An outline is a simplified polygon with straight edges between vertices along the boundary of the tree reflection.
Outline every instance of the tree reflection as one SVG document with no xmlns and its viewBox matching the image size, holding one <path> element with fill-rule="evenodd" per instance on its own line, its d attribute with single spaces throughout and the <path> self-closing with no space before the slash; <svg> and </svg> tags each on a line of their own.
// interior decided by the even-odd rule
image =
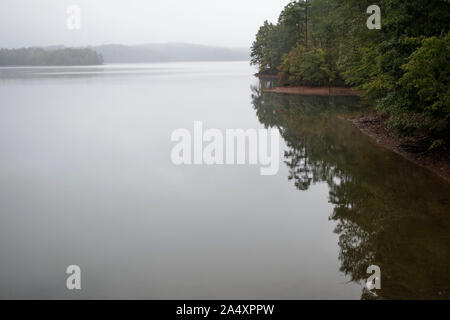
<svg viewBox="0 0 450 320">
<path fill-rule="evenodd" d="M 262 91 L 271 84 L 266 82 L 252 88 L 252 101 L 260 122 L 267 127 L 277 127 L 286 143 L 285 162 L 289 169 L 288 179 L 293 181 L 298 190 L 307 190 L 315 183 L 327 183 L 329 190 L 329 202 L 335 207 L 329 219 L 336 222 L 335 231 L 339 237 L 341 271 L 350 277 L 352 281 L 361 282 L 367 280 L 366 268 L 373 264 L 380 266 L 382 271 L 382 289 L 377 291 L 377 298 L 365 288 L 362 294 L 363 299 L 381 298 L 388 299 L 441 299 L 450 297 L 450 205 L 447 199 L 450 192 L 449 186 L 429 173 L 416 167 L 398 156 L 376 145 L 345 120 L 342 115 L 359 111 L 361 107 L 357 97 L 305 97 L 273 94 Z"/>
</svg>

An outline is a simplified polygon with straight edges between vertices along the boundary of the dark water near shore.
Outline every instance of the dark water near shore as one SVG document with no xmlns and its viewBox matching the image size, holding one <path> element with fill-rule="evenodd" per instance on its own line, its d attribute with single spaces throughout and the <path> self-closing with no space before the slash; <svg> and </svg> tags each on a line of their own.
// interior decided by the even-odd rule
<svg viewBox="0 0 450 320">
<path fill-rule="evenodd" d="M 364 287 L 367 266 L 378 265 L 381 269 L 381 289 L 377 293 L 379 298 L 450 298 L 450 186 L 426 170 L 375 144 L 345 120 L 343 115 L 362 112 L 358 98 L 300 97 L 261 92 L 261 84 L 246 61 L 218 63 L 185 63 L 56 68 L 0 68 L 0 298 L 119 298 L 180 299 L 212 298 L 289 299 L 350 299 L 375 298 Z M 195 120 L 201 120 L 208 129 L 279 127 L 282 136 L 280 172 L 274 176 L 261 176 L 256 166 L 174 166 L 170 159 L 172 131 L 179 128 L 192 129 Z M 66 266 L 78 264 L 82 271 L 82 291 L 75 292 L 66 290 Z"/>
</svg>

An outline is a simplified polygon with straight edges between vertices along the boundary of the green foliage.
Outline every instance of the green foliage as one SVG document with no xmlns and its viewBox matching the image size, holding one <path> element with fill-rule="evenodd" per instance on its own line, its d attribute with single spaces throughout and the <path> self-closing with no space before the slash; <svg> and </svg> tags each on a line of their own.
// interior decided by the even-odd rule
<svg viewBox="0 0 450 320">
<path fill-rule="evenodd" d="M 283 62 L 283 56 L 298 44 L 304 28 L 305 16 L 305 11 L 303 2 L 290 2 L 281 13 L 277 24 L 273 24 L 265 21 L 263 26 L 259 30 L 252 46 L 251 55 L 251 64 L 258 65 L 261 73 L 277 74 L 279 65 Z"/>
<path fill-rule="evenodd" d="M 422 41 L 422 46 L 410 56 L 408 63 L 401 67 L 406 72 L 400 80 L 400 84 L 417 91 L 419 97 L 425 110 L 434 111 L 441 111 L 450 112 L 450 33 L 441 38 L 436 37 L 426 38 Z"/>
<path fill-rule="evenodd" d="M 23 49 L 0 49 L 0 66 L 29 65 L 38 66 L 47 65 L 97 65 L 103 63 L 103 57 L 90 49 L 75 49 L 69 48 L 53 50 L 45 50 L 41 48 L 25 48 Z"/>
<path fill-rule="evenodd" d="M 420 41 L 420 47 L 412 53 L 401 67 L 403 75 L 396 84 L 396 88 L 381 101 L 380 108 L 390 113 L 391 117 L 389 124 L 390 128 L 401 134 L 411 134 L 418 130 L 427 132 L 434 141 L 430 148 L 442 148 L 449 139 L 450 101 L 450 38 L 448 34 L 446 36 L 425 38 Z"/>
<path fill-rule="evenodd" d="M 285 83 L 293 83 L 305 85 L 328 85 L 332 83 L 335 78 L 330 65 L 326 63 L 326 56 L 325 51 L 319 48 L 314 48 L 309 50 L 303 46 L 299 45 L 289 53 L 284 60 L 281 70 L 282 81 Z"/>
<path fill-rule="evenodd" d="M 449 51 L 450 0 L 381 0 L 376 4 L 381 8 L 382 30 L 369 30 L 366 26 L 367 15 L 366 10 L 374 1 L 366 0 L 310 0 L 310 9 L 306 11 L 306 3 L 302 1 L 293 1 L 283 10 L 277 25 L 267 25 L 265 29 L 270 29 L 266 37 L 257 38 L 253 48 L 258 57 L 252 62 L 260 66 L 260 70 L 275 73 L 280 69 L 282 83 L 293 85 L 336 85 L 344 82 L 348 85 L 365 89 L 365 100 L 390 116 L 389 127 L 392 131 L 402 135 L 426 134 L 430 137 L 430 147 L 442 147 L 449 143 L 450 90 Z"/>
</svg>

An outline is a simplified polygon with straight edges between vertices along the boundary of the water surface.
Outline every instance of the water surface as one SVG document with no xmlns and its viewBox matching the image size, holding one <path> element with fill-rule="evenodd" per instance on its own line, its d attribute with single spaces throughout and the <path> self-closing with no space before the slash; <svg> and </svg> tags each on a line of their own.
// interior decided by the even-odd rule
<svg viewBox="0 0 450 320">
<path fill-rule="evenodd" d="M 380 265 L 382 272 L 382 288 L 377 295 L 382 298 L 450 298 L 450 219 L 449 186 L 431 173 L 376 145 L 345 120 L 342 115 L 361 111 L 360 102 L 352 98 L 304 97 L 285 96 L 261 92 L 261 86 L 248 62 L 210 62 L 72 67 L 0 68 L 0 298 L 102 298 L 195 299 L 199 298 L 302 299 L 356 299 L 373 297 L 363 286 L 369 264 Z M 195 120 L 201 120 L 206 128 L 278 128 L 282 134 L 281 170 L 274 176 L 260 176 L 258 166 L 174 166 L 170 159 L 172 131 L 179 128 L 192 129 Z M 82 291 L 67 291 L 65 268 L 72 264 L 80 265 L 82 272 Z"/>
</svg>

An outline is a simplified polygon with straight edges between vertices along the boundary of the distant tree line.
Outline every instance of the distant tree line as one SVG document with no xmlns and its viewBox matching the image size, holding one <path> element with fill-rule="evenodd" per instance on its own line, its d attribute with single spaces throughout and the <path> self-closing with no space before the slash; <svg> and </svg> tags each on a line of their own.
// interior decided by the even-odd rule
<svg viewBox="0 0 450 320">
<path fill-rule="evenodd" d="M 276 24 L 265 22 L 258 32 L 252 47 L 251 62 L 259 67 L 260 73 L 278 74 L 283 85 L 337 85 L 344 84 L 364 89 L 366 100 L 379 110 L 390 115 L 388 125 L 391 130 L 401 135 L 411 135 L 422 133 L 428 135 L 430 148 L 447 148 L 450 141 L 450 0 L 380 0 L 376 3 L 381 9 L 381 22 L 382 26 L 380 30 L 369 30 L 365 24 L 369 16 L 366 12 L 367 8 L 373 4 L 373 0 L 310 0 L 308 1 L 293 1 L 284 8 Z"/>
<path fill-rule="evenodd" d="M 248 61 L 250 56 L 249 48 L 236 48 L 232 49 L 191 44 L 181 43 L 156 43 L 152 44 L 147 44 L 130 46 L 113 44 L 97 46 L 91 48 L 102 55 L 106 63 L 143 63 L 185 61 Z"/>
<path fill-rule="evenodd" d="M 76 49 L 74 48 L 65 48 L 53 50 L 47 50 L 40 48 L 23 48 L 21 49 L 0 49 L 0 66 L 48 66 L 52 65 L 59 66 L 82 65 L 98 65 L 103 63 L 103 59 L 101 55 L 91 49 L 85 48 Z"/>
</svg>

